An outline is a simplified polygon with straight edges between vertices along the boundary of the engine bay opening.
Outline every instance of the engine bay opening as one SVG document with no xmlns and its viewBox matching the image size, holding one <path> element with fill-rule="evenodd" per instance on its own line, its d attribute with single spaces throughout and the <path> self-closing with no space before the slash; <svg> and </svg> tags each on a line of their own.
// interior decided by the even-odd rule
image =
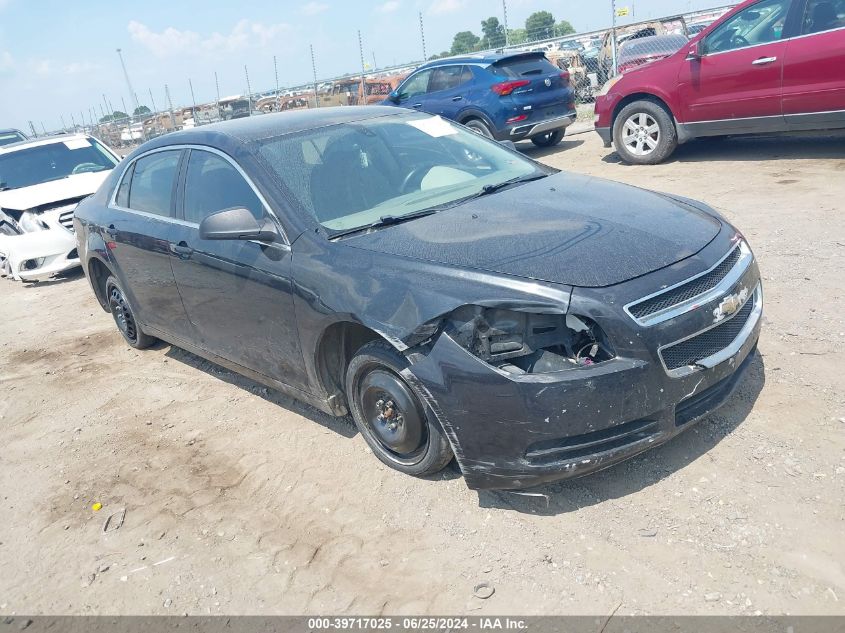
<svg viewBox="0 0 845 633">
<path fill-rule="evenodd" d="M 612 359 L 615 354 L 605 334 L 595 322 L 585 317 L 556 314 L 537 314 L 476 306 L 463 306 L 447 317 L 446 330 L 453 339 L 475 356 L 499 369 L 515 375 L 547 373 L 594 365 Z"/>
</svg>

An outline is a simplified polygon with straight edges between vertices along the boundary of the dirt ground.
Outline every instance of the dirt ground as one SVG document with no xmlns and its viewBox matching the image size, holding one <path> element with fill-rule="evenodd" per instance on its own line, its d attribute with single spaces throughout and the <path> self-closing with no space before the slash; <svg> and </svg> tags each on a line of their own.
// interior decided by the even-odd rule
<svg viewBox="0 0 845 633">
<path fill-rule="evenodd" d="M 669 163 L 655 167 L 626 167 L 591 133 L 569 137 L 556 150 L 528 152 L 557 167 L 706 200 L 742 228 L 756 252 L 765 282 L 765 320 L 759 355 L 735 398 L 719 412 L 665 446 L 598 474 L 529 491 L 531 495 L 469 491 L 455 468 L 431 480 L 414 479 L 382 467 L 348 421 L 330 418 L 167 344 L 140 353 L 127 348 L 81 276 L 30 285 L 0 279 L 0 430 L 0 614 L 377 614 L 680 614 L 845 614 L 845 140 L 837 137 L 703 141 L 682 147 Z M 125 507 L 125 523 L 104 535 L 105 519 Z M 487 600 L 473 597 L 473 587 L 484 581 L 496 590 Z"/>
</svg>

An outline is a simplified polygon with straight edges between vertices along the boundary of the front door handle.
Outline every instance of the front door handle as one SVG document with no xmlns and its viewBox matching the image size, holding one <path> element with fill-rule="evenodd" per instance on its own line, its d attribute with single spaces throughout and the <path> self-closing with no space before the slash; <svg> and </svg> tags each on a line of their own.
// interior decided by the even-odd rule
<svg viewBox="0 0 845 633">
<path fill-rule="evenodd" d="M 454 102 L 462 100 L 462 96 L 455 96 L 450 99 Z"/>
<path fill-rule="evenodd" d="M 173 253 L 182 259 L 189 259 L 194 250 L 190 247 L 189 247 L 185 241 L 181 241 L 177 244 L 171 244 L 170 248 Z"/>
<path fill-rule="evenodd" d="M 422 103 L 417 103 L 412 105 L 413 108 L 420 108 L 422 107 Z"/>
<path fill-rule="evenodd" d="M 108 233 L 108 235 L 112 237 L 116 237 L 118 231 L 115 226 L 112 224 L 106 229 L 106 233 Z"/>
<path fill-rule="evenodd" d="M 774 56 L 770 57 L 762 57 L 757 59 L 752 62 L 752 65 L 766 65 L 777 61 L 777 57 Z"/>
</svg>

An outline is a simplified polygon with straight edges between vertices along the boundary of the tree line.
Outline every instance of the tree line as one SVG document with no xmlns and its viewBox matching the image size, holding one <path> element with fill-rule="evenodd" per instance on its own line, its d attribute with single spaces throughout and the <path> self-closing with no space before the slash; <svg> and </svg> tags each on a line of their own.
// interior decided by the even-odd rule
<svg viewBox="0 0 845 633">
<path fill-rule="evenodd" d="M 505 27 L 499 21 L 497 17 L 493 16 L 481 21 L 481 37 L 470 31 L 459 32 L 454 35 L 451 50 L 432 55 L 429 59 L 434 59 L 484 50 L 501 48 L 507 44 L 515 45 L 569 35 L 576 32 L 573 26 L 566 20 L 556 21 L 553 15 L 548 11 L 538 11 L 531 14 L 526 20 L 524 28 L 508 29 L 506 36 Z"/>
</svg>

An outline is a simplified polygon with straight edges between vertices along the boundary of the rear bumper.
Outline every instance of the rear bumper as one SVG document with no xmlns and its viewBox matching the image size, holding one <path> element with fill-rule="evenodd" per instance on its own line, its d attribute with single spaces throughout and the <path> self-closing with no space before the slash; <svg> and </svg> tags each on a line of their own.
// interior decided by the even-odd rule
<svg viewBox="0 0 845 633">
<path fill-rule="evenodd" d="M 533 123 L 517 125 L 510 128 L 506 128 L 505 133 L 500 140 L 508 139 L 514 141 L 557 130 L 563 130 L 576 121 L 577 115 L 576 111 L 572 110 L 564 116 L 556 117 Z"/>
</svg>

